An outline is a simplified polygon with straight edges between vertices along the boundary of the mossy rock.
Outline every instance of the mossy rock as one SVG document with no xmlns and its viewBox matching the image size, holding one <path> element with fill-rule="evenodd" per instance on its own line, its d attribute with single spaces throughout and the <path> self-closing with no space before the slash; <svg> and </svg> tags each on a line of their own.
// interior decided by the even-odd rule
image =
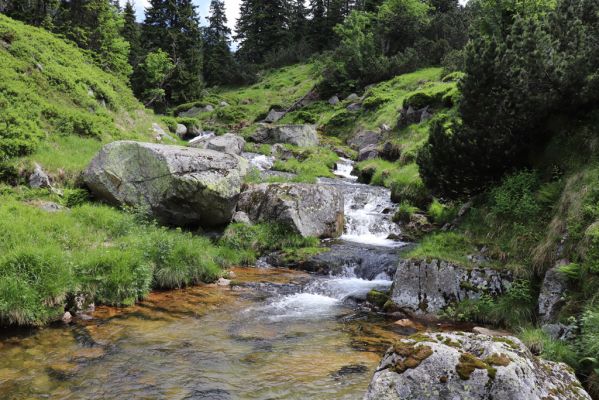
<svg viewBox="0 0 599 400">
<path fill-rule="evenodd" d="M 367 301 L 372 304 L 379 308 L 383 308 L 389 299 L 389 297 L 388 293 L 387 293 L 373 289 L 367 294 Z"/>
</svg>

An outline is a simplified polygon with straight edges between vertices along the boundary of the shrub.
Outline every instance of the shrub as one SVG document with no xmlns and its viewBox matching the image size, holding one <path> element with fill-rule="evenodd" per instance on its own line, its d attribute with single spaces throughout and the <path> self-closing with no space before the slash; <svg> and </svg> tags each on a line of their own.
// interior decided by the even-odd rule
<svg viewBox="0 0 599 400">
<path fill-rule="evenodd" d="M 491 202 L 491 212 L 499 217 L 508 219 L 514 221 L 520 221 L 524 222 L 534 217 L 540 212 L 541 208 L 535 196 L 535 192 L 540 186 L 538 175 L 532 171 L 523 171 L 505 178 L 501 185 L 493 189 L 490 194 Z"/>
<path fill-rule="evenodd" d="M 421 109 L 427 106 L 434 108 L 446 105 L 443 100 L 444 96 L 450 92 L 454 88 L 450 85 L 436 85 L 429 88 L 421 90 L 408 94 L 403 101 L 403 107 L 406 108 L 411 107 L 414 109 Z"/>
<path fill-rule="evenodd" d="M 410 217 L 419 210 L 418 208 L 412 205 L 409 202 L 405 201 L 400 203 L 393 217 L 393 222 L 399 222 L 406 223 L 410 222 Z"/>
<path fill-rule="evenodd" d="M 230 107 L 218 108 L 216 111 L 216 116 L 218 120 L 224 123 L 238 123 L 246 119 L 247 119 L 248 111 L 246 107 L 240 106 L 228 106 Z"/>
<path fill-rule="evenodd" d="M 573 345 L 564 341 L 551 339 L 542 329 L 536 328 L 523 328 L 518 336 L 522 341 L 533 353 L 551 361 L 564 362 L 577 369 L 579 362 L 579 358 Z"/>
<path fill-rule="evenodd" d="M 428 208 L 427 213 L 432 220 L 437 224 L 442 225 L 449 223 L 454 220 L 457 214 L 457 211 L 455 207 L 449 207 L 441 203 L 437 199 L 433 199 L 431 203 Z"/>
</svg>

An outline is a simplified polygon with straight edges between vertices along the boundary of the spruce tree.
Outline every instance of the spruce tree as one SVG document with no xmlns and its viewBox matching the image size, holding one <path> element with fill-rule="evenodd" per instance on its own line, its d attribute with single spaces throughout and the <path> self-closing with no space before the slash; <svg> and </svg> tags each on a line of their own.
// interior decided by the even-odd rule
<svg viewBox="0 0 599 400">
<path fill-rule="evenodd" d="M 135 11 L 132 1 L 128 0 L 127 1 L 123 10 L 123 15 L 124 23 L 122 31 L 122 36 L 130 44 L 129 61 L 130 65 L 134 68 L 138 66 L 141 55 L 141 34 L 140 27 L 136 20 Z"/>
<path fill-rule="evenodd" d="M 52 28 L 52 20 L 59 2 L 58 0 L 6 0 L 4 3 L 0 0 L 0 12 L 4 13 L 12 18 L 17 19 L 29 24 L 37 26 L 42 26 L 46 28 Z"/>
<path fill-rule="evenodd" d="M 146 9 L 146 18 L 142 27 L 144 43 L 144 48 L 148 53 L 160 49 L 167 53 L 174 62 L 174 69 L 164 86 L 165 92 L 165 100 L 167 104 L 178 104 L 190 101 L 200 97 L 203 86 L 202 34 L 196 9 L 191 0 L 150 0 L 150 7 Z"/>
<path fill-rule="evenodd" d="M 212 0 L 210 7 L 209 25 L 204 32 L 204 77 L 208 85 L 221 85 L 229 83 L 235 80 L 237 75 L 236 68 L 230 48 L 230 39 L 231 31 L 228 27 L 226 18 L 224 1 L 220 0 Z"/>
<path fill-rule="evenodd" d="M 249 63 L 260 64 L 264 62 L 267 54 L 275 52 L 288 44 L 288 26 L 289 20 L 287 2 L 284 0 L 242 0 L 240 11 L 240 16 L 237 22 L 235 39 L 240 42 L 238 53 L 242 60 Z"/>
</svg>

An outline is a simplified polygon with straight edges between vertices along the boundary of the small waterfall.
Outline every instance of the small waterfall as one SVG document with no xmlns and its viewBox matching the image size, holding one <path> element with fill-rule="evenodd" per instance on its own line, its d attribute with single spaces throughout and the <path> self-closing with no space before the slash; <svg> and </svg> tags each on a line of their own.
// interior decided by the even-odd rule
<svg viewBox="0 0 599 400">
<path fill-rule="evenodd" d="M 273 166 L 275 161 L 275 157 L 271 156 L 267 156 L 262 154 L 248 152 L 244 152 L 240 155 L 244 158 L 250 163 L 250 165 L 254 167 L 260 171 L 265 171 L 270 170 Z"/>
<path fill-rule="evenodd" d="M 353 182 L 353 176 L 349 179 L 331 179 L 321 178 L 320 182 L 338 187 L 343 192 L 345 205 L 345 216 L 346 222 L 345 231 L 341 239 L 362 244 L 389 247 L 401 247 L 404 243 L 389 239 L 389 235 L 400 235 L 401 231 L 398 225 L 391 220 L 395 205 L 391 200 L 390 190 L 383 187 L 366 185 Z M 340 176 L 344 176 L 353 169 L 353 161 L 345 159 L 341 159 L 337 166 L 335 173 Z"/>
<path fill-rule="evenodd" d="M 340 158 L 340 161 L 336 165 L 334 172 L 334 174 L 342 178 L 347 179 L 353 181 L 357 180 L 357 176 L 351 175 L 354 167 L 354 161 L 344 158 Z"/>
</svg>

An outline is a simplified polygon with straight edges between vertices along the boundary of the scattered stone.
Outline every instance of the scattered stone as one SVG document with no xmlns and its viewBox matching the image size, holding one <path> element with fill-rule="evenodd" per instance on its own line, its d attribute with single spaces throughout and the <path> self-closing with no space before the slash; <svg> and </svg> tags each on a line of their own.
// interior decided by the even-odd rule
<svg viewBox="0 0 599 400">
<path fill-rule="evenodd" d="M 231 280 L 220 277 L 217 282 L 217 286 L 230 286 L 231 282 Z"/>
<path fill-rule="evenodd" d="M 401 319 L 394 322 L 394 325 L 396 325 L 403 328 L 407 328 L 412 329 L 416 331 L 422 331 L 427 330 L 425 326 L 410 319 L 404 318 L 405 319 Z"/>
<path fill-rule="evenodd" d="M 236 278 L 236 275 L 234 271 L 229 271 L 228 274 L 229 278 L 233 279 Z"/>
<path fill-rule="evenodd" d="M 249 217 L 245 212 L 241 211 L 237 211 L 233 214 L 232 221 L 234 223 L 241 223 L 251 225 L 251 221 Z"/>
<path fill-rule="evenodd" d="M 425 108 L 422 112 L 420 118 L 420 123 L 426 122 L 426 121 L 430 120 L 433 116 L 433 114 L 428 111 L 428 108 Z"/>
<path fill-rule="evenodd" d="M 276 183 L 251 185 L 240 195 L 237 210 L 246 212 L 252 222 L 279 222 L 305 237 L 311 236 L 323 238 L 340 236 L 343 231 L 344 223 L 344 208 L 343 197 L 339 190 L 331 186 L 316 184 L 288 183 Z"/>
<path fill-rule="evenodd" d="M 377 145 L 382 139 L 381 134 L 373 131 L 361 131 L 348 141 L 348 143 L 352 149 L 356 150 L 360 150 L 368 146 L 373 145 Z"/>
<path fill-rule="evenodd" d="M 197 136 L 188 142 L 189 147 L 195 147 L 202 148 L 202 147 L 201 143 L 205 142 L 207 140 L 216 136 L 215 132 L 209 131 L 203 131 Z"/>
<path fill-rule="evenodd" d="M 511 334 L 510 332 L 499 330 L 495 330 L 482 327 L 474 327 L 471 332 L 479 334 L 494 337 L 501 337 L 510 336 Z"/>
<path fill-rule="evenodd" d="M 205 113 L 214 111 L 214 107 L 209 104 L 202 107 L 193 107 L 186 111 L 178 113 L 178 117 L 184 117 L 191 118 L 195 117 L 201 113 Z"/>
<path fill-rule="evenodd" d="M 387 161 L 394 162 L 400 159 L 402 151 L 401 145 L 394 143 L 388 140 L 383 146 L 380 156 Z"/>
<path fill-rule="evenodd" d="M 576 331 L 577 327 L 574 325 L 567 325 L 559 323 L 555 323 L 553 324 L 546 324 L 541 326 L 541 329 L 551 338 L 555 340 L 559 340 L 566 341 L 574 339 L 576 335 Z"/>
<path fill-rule="evenodd" d="M 364 399 L 369 400 L 429 399 L 442 400 L 475 399 L 512 400 L 573 399 L 592 399 L 583 389 L 570 367 L 565 364 L 547 361 L 534 356 L 516 337 L 504 337 L 500 338 L 461 332 L 447 333 L 420 333 L 399 341 L 387 351 L 374 375 Z"/>
<path fill-rule="evenodd" d="M 271 109 L 268 114 L 266 118 L 265 117 L 264 122 L 269 123 L 274 123 L 278 121 L 283 118 L 286 114 L 286 112 L 284 111 L 280 111 L 275 109 Z"/>
<path fill-rule="evenodd" d="M 228 107 L 229 105 L 226 101 L 222 101 L 218 104 L 222 107 Z"/>
<path fill-rule="evenodd" d="M 61 319 L 63 322 L 68 324 L 69 323 L 72 321 L 72 317 L 71 313 L 67 311 L 67 312 L 64 313 Z"/>
<path fill-rule="evenodd" d="M 284 161 L 294 158 L 294 156 L 293 152 L 284 146 L 283 144 L 278 143 L 271 146 L 271 154 L 277 158 Z"/>
<path fill-rule="evenodd" d="M 32 205 L 44 211 L 52 213 L 57 212 L 68 210 L 67 208 L 61 205 L 54 202 L 41 200 L 36 200 L 38 201 L 31 202 Z"/>
<path fill-rule="evenodd" d="M 568 260 L 560 260 L 557 264 L 546 272 L 542 285 L 538 300 L 538 310 L 539 316 L 542 322 L 546 322 L 555 321 L 561 308 L 565 302 L 564 298 L 567 288 L 567 278 L 558 269 L 563 265 L 568 264 Z"/>
<path fill-rule="evenodd" d="M 401 260 L 396 272 L 393 282 L 391 299 L 400 307 L 421 315 L 434 314 L 452 303 L 468 299 L 479 299 L 484 292 L 494 296 L 504 293 L 511 283 L 511 276 L 510 272 L 497 271 L 491 268 L 474 267 L 468 268 L 447 262 L 433 259 L 429 261 L 423 260 Z"/>
<path fill-rule="evenodd" d="M 237 156 L 210 150 L 127 141 L 109 143 L 96 155 L 83 174 L 83 181 L 96 197 L 111 204 L 132 206 L 147 210 L 155 218 L 162 223 L 182 226 L 199 225 L 206 227 L 223 225 L 229 222 L 234 212 L 244 178 L 247 172 L 247 161 Z"/>
<path fill-rule="evenodd" d="M 245 145 L 245 140 L 240 136 L 230 133 L 221 136 L 209 137 L 189 143 L 191 147 L 208 149 L 229 154 L 241 155 Z"/>
<path fill-rule="evenodd" d="M 78 318 L 84 321 L 88 321 L 93 320 L 93 317 L 90 315 L 83 313 L 77 313 L 77 318 Z"/>
<path fill-rule="evenodd" d="M 176 142 L 176 139 L 174 138 L 164 130 L 161 126 L 156 123 L 153 123 L 151 128 L 155 135 L 155 137 L 156 141 L 161 142 L 166 139 L 172 142 Z"/>
<path fill-rule="evenodd" d="M 51 188 L 51 182 L 49 177 L 39 164 L 35 163 L 34 169 L 33 173 L 29 176 L 29 186 L 34 189 L 45 188 Z"/>
<path fill-rule="evenodd" d="M 352 93 L 348 96 L 347 96 L 345 100 L 348 101 L 355 101 L 360 99 L 360 98 L 356 93 Z"/>
<path fill-rule="evenodd" d="M 387 132 L 391 131 L 391 127 L 388 124 L 384 123 L 382 124 L 381 124 L 379 128 L 380 128 L 381 132 Z"/>
<path fill-rule="evenodd" d="M 359 151 L 358 157 L 358 161 L 363 161 L 373 159 L 378 157 L 379 155 L 378 146 L 374 144 L 365 147 Z"/>
<path fill-rule="evenodd" d="M 328 101 L 329 104 L 334 106 L 338 104 L 340 101 L 338 97 L 338 96 L 334 95 L 336 96 L 332 96 Z"/>
<path fill-rule="evenodd" d="M 259 127 L 252 137 L 252 141 L 259 143 L 285 143 L 303 147 L 317 146 L 319 142 L 315 125 L 303 124 L 305 125 L 280 125 L 276 126 L 268 125 Z"/>
<path fill-rule="evenodd" d="M 188 131 L 187 127 L 185 125 L 181 124 L 177 124 L 176 131 L 176 135 L 181 138 L 183 138 L 187 135 Z"/>
<path fill-rule="evenodd" d="M 346 108 L 348 111 L 352 112 L 356 112 L 361 110 L 362 109 L 362 105 L 359 103 L 350 103 Z"/>
</svg>

